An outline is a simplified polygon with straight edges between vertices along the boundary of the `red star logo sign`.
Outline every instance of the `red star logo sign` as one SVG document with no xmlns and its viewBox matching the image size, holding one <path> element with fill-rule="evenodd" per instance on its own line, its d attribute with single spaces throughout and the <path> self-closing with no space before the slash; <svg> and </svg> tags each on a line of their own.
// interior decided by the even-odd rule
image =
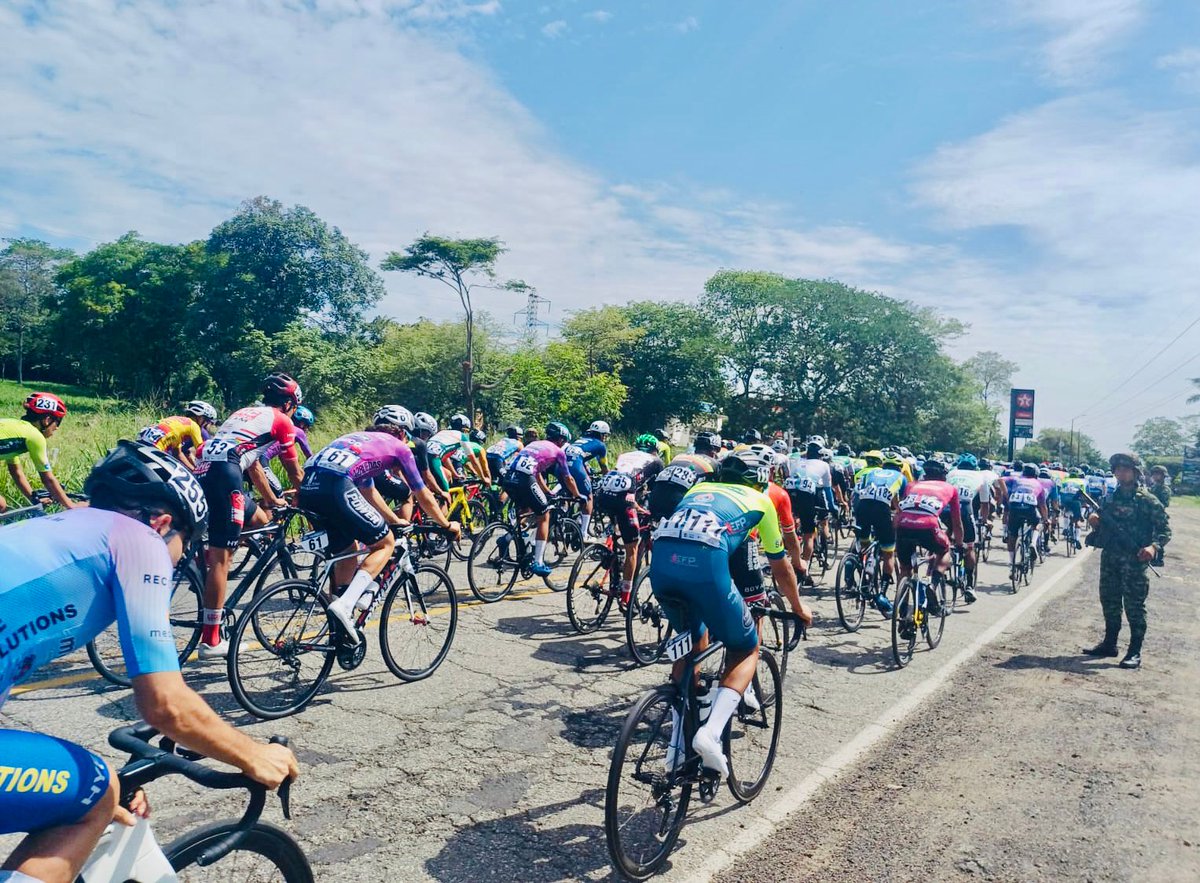
<svg viewBox="0 0 1200 883">
<path fill-rule="evenodd" d="M 1024 408 L 1028 408 L 1032 406 L 1033 402 L 1032 396 L 1026 393 L 1018 394 L 1017 401 L 1018 406 Z"/>
</svg>

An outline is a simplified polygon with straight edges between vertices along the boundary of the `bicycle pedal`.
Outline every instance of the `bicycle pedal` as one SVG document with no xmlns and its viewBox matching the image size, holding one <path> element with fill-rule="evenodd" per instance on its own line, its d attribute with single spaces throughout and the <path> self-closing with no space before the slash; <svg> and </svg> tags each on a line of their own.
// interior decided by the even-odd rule
<svg viewBox="0 0 1200 883">
<path fill-rule="evenodd" d="M 341 668 L 348 671 L 353 670 L 360 666 L 365 659 L 366 651 L 366 637 L 359 633 L 360 640 L 358 644 L 353 646 L 340 646 L 336 652 L 336 659 Z"/>
</svg>

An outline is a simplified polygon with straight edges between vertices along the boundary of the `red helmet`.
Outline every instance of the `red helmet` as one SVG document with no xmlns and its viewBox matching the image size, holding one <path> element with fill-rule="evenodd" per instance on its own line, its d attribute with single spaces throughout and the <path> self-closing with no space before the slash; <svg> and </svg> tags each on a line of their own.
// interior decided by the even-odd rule
<svg viewBox="0 0 1200 883">
<path fill-rule="evenodd" d="M 285 399 L 291 398 L 297 405 L 302 404 L 303 398 L 298 382 L 288 374 L 281 372 L 277 372 L 268 376 L 264 381 L 263 391 L 264 395 L 273 395 Z"/>
<path fill-rule="evenodd" d="M 24 403 L 24 407 L 27 413 L 41 417 L 46 416 L 54 417 L 61 421 L 67 413 L 67 406 L 60 397 L 48 392 L 34 392 L 27 397 Z"/>
</svg>

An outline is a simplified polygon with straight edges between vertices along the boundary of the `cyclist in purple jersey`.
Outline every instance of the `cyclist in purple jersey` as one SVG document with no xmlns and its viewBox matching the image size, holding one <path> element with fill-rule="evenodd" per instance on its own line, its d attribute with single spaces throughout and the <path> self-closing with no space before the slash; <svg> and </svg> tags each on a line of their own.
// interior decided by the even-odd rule
<svg viewBox="0 0 1200 883">
<path fill-rule="evenodd" d="M 1046 488 L 1038 481 L 1038 467 L 1032 464 L 1023 465 L 1021 476 L 1013 475 L 1003 479 L 1007 494 L 1007 503 L 1005 513 L 1005 539 L 1010 559 L 1010 566 L 1015 565 L 1017 539 L 1023 526 L 1027 524 L 1033 526 L 1032 544 L 1034 549 L 1038 549 L 1039 527 L 1049 519 Z"/>
<path fill-rule="evenodd" d="M 546 426 L 546 440 L 530 441 L 513 460 L 504 478 L 503 487 L 520 511 L 531 510 L 538 519 L 534 550 L 533 572 L 541 576 L 548 575 L 551 571 L 544 563 L 544 552 L 549 533 L 549 492 L 543 476 L 553 472 L 561 484 L 572 497 L 579 497 L 579 490 L 570 472 L 563 447 L 570 439 L 569 429 L 561 422 L 552 422 Z"/>
<path fill-rule="evenodd" d="M 309 459 L 299 494 L 300 506 L 313 513 L 329 535 L 329 545 L 336 555 L 353 549 L 357 540 L 367 547 L 367 554 L 358 562 L 350 558 L 335 565 L 334 582 L 348 587 L 328 608 L 339 621 L 352 643 L 357 643 L 354 609 L 394 553 L 396 539 L 389 526 L 403 523 L 382 498 L 373 480 L 395 470 L 431 519 L 458 537 L 459 525 L 446 519 L 432 491 L 427 487 L 407 439 L 414 426 L 413 414 L 402 406 L 388 405 L 377 410 L 371 428 L 339 437 Z"/>
</svg>

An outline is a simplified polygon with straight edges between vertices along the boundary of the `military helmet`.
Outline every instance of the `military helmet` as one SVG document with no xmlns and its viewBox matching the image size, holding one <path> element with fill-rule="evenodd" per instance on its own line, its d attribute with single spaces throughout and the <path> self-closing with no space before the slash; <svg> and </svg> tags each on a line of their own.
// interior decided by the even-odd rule
<svg viewBox="0 0 1200 883">
<path fill-rule="evenodd" d="M 1140 473 L 1142 466 L 1140 459 L 1136 454 L 1129 452 L 1119 452 L 1112 455 L 1109 459 L 1110 469 L 1115 470 L 1121 465 L 1130 468 Z"/>
</svg>

